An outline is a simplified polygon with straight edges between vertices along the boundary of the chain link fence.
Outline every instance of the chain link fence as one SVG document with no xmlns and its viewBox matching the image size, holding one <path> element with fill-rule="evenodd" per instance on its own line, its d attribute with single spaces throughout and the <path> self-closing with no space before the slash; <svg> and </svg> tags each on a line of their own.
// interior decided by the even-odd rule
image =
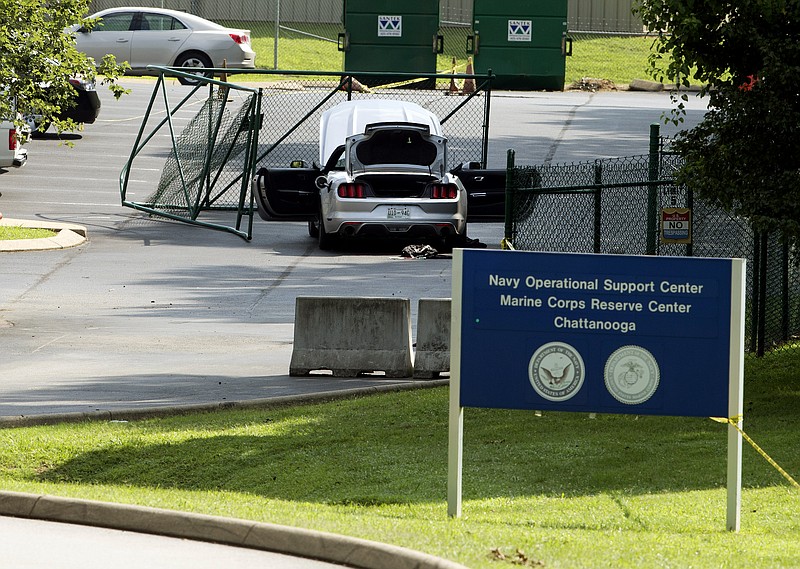
<svg viewBox="0 0 800 569">
<path fill-rule="evenodd" d="M 347 77 L 342 79 L 340 75 L 296 75 L 280 81 L 262 84 L 262 111 L 264 115 L 264 125 L 259 136 L 258 167 L 288 167 L 292 161 L 301 160 L 308 164 L 319 163 L 319 125 L 322 112 L 346 100 L 371 99 L 393 99 L 413 102 L 432 112 L 439 118 L 448 141 L 448 162 L 451 167 L 463 162 L 479 161 L 485 164 L 488 138 L 488 118 L 490 99 L 490 84 L 487 77 L 479 77 L 472 92 L 462 94 L 464 78 L 445 76 L 413 76 L 393 87 L 370 89 Z M 436 89 L 413 89 L 413 84 L 436 79 Z M 377 78 L 380 74 L 360 73 L 361 80 L 367 83 L 373 74 Z M 451 79 L 456 88 L 450 91 Z"/>
<path fill-rule="evenodd" d="M 720 257 L 747 259 L 747 290 L 746 351 L 759 356 L 795 341 L 800 333 L 800 251 L 777 234 L 755 233 L 748 221 L 694 197 L 692 191 L 673 183 L 674 172 L 680 165 L 680 157 L 664 152 L 653 154 L 577 163 L 522 167 L 513 167 L 513 155 L 509 167 L 511 216 L 506 222 L 506 241 L 518 250 L 643 255 Z M 659 238 L 661 213 L 664 208 L 680 208 L 691 210 L 691 241 L 687 243 L 665 242 Z"/>
</svg>

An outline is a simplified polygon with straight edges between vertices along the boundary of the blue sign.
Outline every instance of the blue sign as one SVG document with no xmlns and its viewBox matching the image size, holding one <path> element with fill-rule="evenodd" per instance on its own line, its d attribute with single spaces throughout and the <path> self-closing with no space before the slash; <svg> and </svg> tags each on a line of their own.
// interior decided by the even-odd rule
<svg viewBox="0 0 800 569">
<path fill-rule="evenodd" d="M 727 416 L 732 346 L 732 278 L 741 278 L 743 260 L 464 250 L 454 268 L 461 276 L 454 276 L 454 310 L 457 295 L 461 313 L 457 334 L 460 382 L 460 406 L 467 407 L 578 411 L 679 416 Z"/>
</svg>

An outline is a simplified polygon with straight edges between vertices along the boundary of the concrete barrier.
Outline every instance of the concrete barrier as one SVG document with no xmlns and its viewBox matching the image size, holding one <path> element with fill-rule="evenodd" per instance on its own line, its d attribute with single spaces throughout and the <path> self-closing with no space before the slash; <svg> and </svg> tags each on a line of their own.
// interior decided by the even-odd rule
<svg viewBox="0 0 800 569">
<path fill-rule="evenodd" d="M 420 299 L 418 304 L 416 350 L 414 364 L 414 378 L 427 379 L 437 378 L 443 372 L 450 372 L 450 355 L 451 303 L 450 299 Z"/>
<path fill-rule="evenodd" d="M 330 370 L 334 377 L 355 377 L 363 373 L 384 372 L 387 378 L 412 378 L 411 329 L 410 300 L 401 298 L 339 297 L 297 297 L 296 302 L 293 352 L 289 372 L 290 376 L 304 376 L 315 370 Z"/>
</svg>

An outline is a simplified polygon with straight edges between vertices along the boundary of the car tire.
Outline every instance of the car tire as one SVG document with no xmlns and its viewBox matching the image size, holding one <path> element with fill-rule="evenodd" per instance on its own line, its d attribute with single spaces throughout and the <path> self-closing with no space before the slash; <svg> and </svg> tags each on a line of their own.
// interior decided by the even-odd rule
<svg viewBox="0 0 800 569">
<path fill-rule="evenodd" d="M 35 118 L 35 116 L 31 115 L 26 115 L 24 119 L 29 129 L 31 138 L 36 138 L 41 137 L 50 126 L 50 122 Z"/>
<path fill-rule="evenodd" d="M 310 237 L 315 238 L 319 238 L 319 220 L 309 220 L 308 223 L 308 233 Z"/>
<path fill-rule="evenodd" d="M 460 234 L 453 235 L 443 240 L 443 246 L 444 252 L 449 253 L 456 248 L 464 248 L 466 245 L 468 240 L 465 227 L 464 233 Z"/>
<path fill-rule="evenodd" d="M 43 123 L 38 123 L 35 129 L 31 129 L 31 138 L 41 138 L 45 136 L 46 132 L 50 126 L 50 122 L 41 122 Z"/>
<path fill-rule="evenodd" d="M 333 249 L 335 245 L 337 240 L 335 235 L 329 234 L 326 230 L 320 214 L 318 225 L 318 244 L 320 250 L 328 250 Z"/>
<path fill-rule="evenodd" d="M 213 65 L 209 57 L 200 52 L 186 52 L 178 57 L 175 62 L 175 67 L 191 67 L 200 69 L 207 68 L 211 68 Z M 197 85 L 200 81 L 181 76 L 177 78 L 182 85 Z M 207 77 L 213 77 L 213 73 L 199 71 L 197 75 L 204 75 Z"/>
</svg>

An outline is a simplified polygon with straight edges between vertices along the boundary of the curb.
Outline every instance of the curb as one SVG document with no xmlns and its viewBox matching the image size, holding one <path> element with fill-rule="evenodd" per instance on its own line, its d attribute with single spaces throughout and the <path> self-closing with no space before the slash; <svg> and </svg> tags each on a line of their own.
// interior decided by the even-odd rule
<svg viewBox="0 0 800 569">
<path fill-rule="evenodd" d="M 57 233 L 54 237 L 36 239 L 0 240 L 0 252 L 15 252 L 49 250 L 70 248 L 83 244 L 88 238 L 87 229 L 83 226 L 71 223 L 23 220 L 0 217 L 0 226 L 11 226 L 29 228 L 51 229 Z"/>
<path fill-rule="evenodd" d="M 160 407 L 145 407 L 136 409 L 100 410 L 91 412 L 57 413 L 36 415 L 0 416 L 0 429 L 46 425 L 51 425 L 61 423 L 91 421 L 128 421 L 227 410 L 264 409 L 292 405 L 312 404 L 378 394 L 436 387 L 449 385 L 449 379 L 435 379 L 433 380 L 412 380 L 407 383 L 382 386 L 375 386 L 314 393 L 248 400 Z"/>
<path fill-rule="evenodd" d="M 345 565 L 361 569 L 467 569 L 463 565 L 413 550 L 377 542 L 322 532 L 264 523 L 200 514 L 178 512 L 140 506 L 116 504 L 35 494 L 0 491 L 0 515 L 44 520 L 210 542 L 265 551 L 269 551 Z"/>
<path fill-rule="evenodd" d="M 628 87 L 629 91 L 662 92 L 660 91 L 682 91 L 699 93 L 703 86 L 699 84 L 694 84 L 687 87 L 681 85 L 671 84 L 662 84 L 664 83 L 649 80 L 637 79 L 632 79 Z"/>
</svg>

